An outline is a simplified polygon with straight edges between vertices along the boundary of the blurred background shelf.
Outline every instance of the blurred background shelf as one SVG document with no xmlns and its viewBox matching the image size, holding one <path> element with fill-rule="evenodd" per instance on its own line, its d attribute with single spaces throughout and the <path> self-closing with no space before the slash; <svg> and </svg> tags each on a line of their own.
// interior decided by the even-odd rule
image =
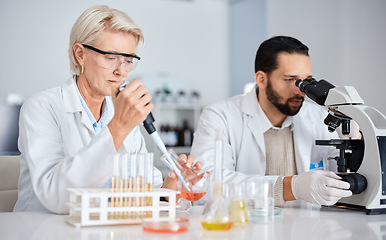
<svg viewBox="0 0 386 240">
<path fill-rule="evenodd" d="M 170 103 L 158 102 L 154 104 L 154 108 L 152 112 L 155 119 L 154 125 L 168 149 L 172 148 L 178 154 L 190 154 L 192 139 L 193 141 L 193 133 L 196 129 L 203 106 L 197 103 L 180 103 L 174 102 Z M 154 163 L 157 168 L 161 170 L 163 176 L 164 178 L 168 174 L 169 170 L 160 160 L 162 153 L 153 142 L 153 141 L 145 131 L 145 129 L 141 126 L 141 131 L 145 139 L 148 151 L 154 153 Z M 180 139 L 185 131 L 184 138 L 186 139 Z"/>
</svg>

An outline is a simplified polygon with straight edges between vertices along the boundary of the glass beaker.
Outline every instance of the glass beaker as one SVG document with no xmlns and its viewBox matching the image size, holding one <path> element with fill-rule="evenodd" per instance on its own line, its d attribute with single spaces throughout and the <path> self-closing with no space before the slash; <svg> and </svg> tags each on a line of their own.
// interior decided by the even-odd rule
<svg viewBox="0 0 386 240">
<path fill-rule="evenodd" d="M 256 178 L 258 179 L 253 179 L 246 182 L 246 199 L 248 212 L 251 222 L 268 222 L 273 220 L 274 212 L 273 183 L 263 178 Z"/>
<path fill-rule="evenodd" d="M 192 169 L 186 167 L 186 166 L 174 151 L 173 149 L 169 149 L 168 152 L 172 160 L 179 170 L 186 183 L 186 185 L 189 189 L 188 190 L 179 178 L 177 181 L 177 190 L 181 192 L 180 195 L 183 198 L 189 201 L 197 201 L 203 197 L 206 194 L 208 186 L 207 185 L 207 178 L 209 175 L 206 171 L 201 171 L 197 173 Z M 173 170 L 169 163 L 164 154 L 161 156 L 161 160 L 168 166 L 170 170 Z"/>
</svg>

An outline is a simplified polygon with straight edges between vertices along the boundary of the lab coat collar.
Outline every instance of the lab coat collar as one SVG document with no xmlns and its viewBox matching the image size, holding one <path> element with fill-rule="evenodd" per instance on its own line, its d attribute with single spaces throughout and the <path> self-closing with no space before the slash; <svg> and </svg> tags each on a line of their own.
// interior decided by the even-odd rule
<svg viewBox="0 0 386 240">
<path fill-rule="evenodd" d="M 252 117 L 258 114 L 258 102 L 256 92 L 257 85 L 255 85 L 255 87 L 249 92 L 244 94 L 241 104 L 241 111 L 245 114 Z"/>
<path fill-rule="evenodd" d="M 264 156 L 266 155 L 264 137 L 263 133 L 269 129 L 264 129 L 267 124 L 264 119 L 264 118 L 259 116 L 259 111 L 260 105 L 259 105 L 256 93 L 256 85 L 251 91 L 247 93 L 242 97 L 241 108 L 242 113 L 246 116 L 245 122 L 255 139 L 260 149 Z"/>
<path fill-rule="evenodd" d="M 287 116 L 281 127 L 276 127 L 272 125 L 272 124 L 262 109 L 261 106 L 258 101 L 257 96 L 257 87 L 255 84 L 255 87 L 247 94 L 248 96 L 243 105 L 243 112 L 247 114 L 248 115 L 254 116 L 255 115 L 259 115 L 260 117 L 261 123 L 260 121 L 261 128 L 263 132 L 264 133 L 270 129 L 272 128 L 277 129 L 282 129 L 290 126 L 292 131 L 293 127 L 293 117 L 291 116 Z M 251 103 L 253 104 L 248 104 Z"/>
<path fill-rule="evenodd" d="M 69 78 L 62 86 L 62 92 L 63 100 L 66 112 L 72 112 L 70 113 L 77 112 L 81 112 L 83 109 L 81 103 L 77 94 L 73 79 L 74 78 Z"/>
<path fill-rule="evenodd" d="M 290 127 L 290 130 L 294 129 L 293 128 L 293 117 L 291 116 L 287 116 L 283 123 L 281 127 L 277 127 L 272 124 L 262 109 L 261 106 L 257 100 L 257 107 L 259 115 L 261 119 L 261 121 L 263 132 L 264 133 L 270 129 L 280 130 L 285 128 Z"/>
<path fill-rule="evenodd" d="M 79 91 L 78 87 L 76 85 L 76 77 L 74 74 L 73 80 L 75 89 L 79 98 L 81 102 L 82 108 L 89 118 L 91 123 L 92 123 L 95 133 L 98 134 L 111 120 L 113 116 L 114 112 L 114 108 L 111 97 L 106 95 L 105 99 L 102 104 L 102 113 L 99 122 L 97 122 Z"/>
<path fill-rule="evenodd" d="M 260 105 L 258 101 L 257 96 L 256 90 L 258 89 L 256 84 L 255 87 L 249 92 L 244 95 L 242 99 L 241 107 L 243 114 L 244 114 L 250 117 L 246 120 L 246 124 L 252 133 L 262 153 L 266 155 L 265 147 L 264 134 L 267 131 L 272 128 L 278 129 L 282 129 L 290 126 L 290 129 L 293 130 L 294 122 L 293 124 L 294 118 L 291 116 L 287 116 L 286 120 L 282 124 L 281 128 L 274 127 L 265 114 Z"/>
<path fill-rule="evenodd" d="M 312 148 L 314 144 L 314 134 L 311 130 L 319 127 L 314 126 L 313 122 L 310 122 L 308 118 L 305 116 L 304 112 L 307 108 L 316 106 L 306 106 L 310 104 L 304 102 L 302 107 L 299 112 L 299 113 L 293 116 L 293 130 L 294 146 L 295 156 L 298 173 L 302 173 L 309 170 Z"/>
<path fill-rule="evenodd" d="M 312 146 L 314 143 L 314 139 L 312 129 L 317 127 L 315 126 L 308 127 L 311 123 L 305 115 L 306 108 L 314 107 L 305 101 L 303 105 L 299 112 L 299 113 L 294 116 L 287 118 L 282 127 L 286 127 L 290 125 L 293 132 L 295 156 L 298 173 L 301 173 L 309 170 L 310 159 L 311 155 Z M 262 153 L 266 157 L 264 134 L 272 125 L 262 110 L 257 99 L 256 90 L 257 85 L 251 91 L 247 93 L 242 97 L 241 108 L 242 113 L 249 118 L 245 118 L 245 122 L 249 129 L 252 133 Z"/>
<path fill-rule="evenodd" d="M 76 76 L 73 77 L 66 81 L 64 85 L 62 85 L 62 92 L 63 100 L 66 112 L 70 113 L 74 113 L 75 115 L 80 117 L 82 123 L 94 134 L 95 134 L 91 121 L 87 114 L 84 111 L 79 98 L 77 92 L 75 84 L 77 82 L 72 79 Z"/>
</svg>

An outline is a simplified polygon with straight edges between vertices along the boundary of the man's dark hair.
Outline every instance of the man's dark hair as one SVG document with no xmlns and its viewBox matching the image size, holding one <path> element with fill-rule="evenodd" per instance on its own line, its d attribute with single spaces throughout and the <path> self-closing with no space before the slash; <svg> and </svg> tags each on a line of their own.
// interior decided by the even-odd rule
<svg viewBox="0 0 386 240">
<path fill-rule="evenodd" d="M 255 73 L 260 70 L 268 74 L 269 74 L 273 71 L 278 68 L 278 63 L 277 58 L 280 53 L 285 52 L 291 54 L 297 53 L 298 54 L 303 54 L 309 57 L 308 51 L 308 47 L 298 40 L 292 37 L 286 36 L 275 36 L 263 42 L 259 47 L 256 54 L 255 63 Z"/>
</svg>

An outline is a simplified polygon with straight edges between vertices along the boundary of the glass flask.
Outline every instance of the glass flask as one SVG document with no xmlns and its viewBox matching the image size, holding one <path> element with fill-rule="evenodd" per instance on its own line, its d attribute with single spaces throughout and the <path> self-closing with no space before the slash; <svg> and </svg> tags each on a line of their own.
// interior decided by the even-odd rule
<svg viewBox="0 0 386 240">
<path fill-rule="evenodd" d="M 179 159 L 177 154 L 175 153 L 173 149 L 169 149 L 168 152 L 171 159 L 177 167 L 181 174 L 186 184 L 182 184 L 180 179 L 177 180 L 177 190 L 181 192 L 180 195 L 183 199 L 194 202 L 199 200 L 206 194 L 208 186 L 207 185 L 207 179 L 209 175 L 206 171 L 200 171 L 197 173 L 191 168 L 187 168 L 185 164 Z M 160 159 L 172 170 L 173 170 L 166 158 L 164 154 Z"/>
<path fill-rule="evenodd" d="M 228 230 L 232 228 L 233 224 L 230 214 L 230 210 L 228 200 L 223 196 L 222 191 L 222 169 L 223 161 L 222 156 L 223 152 L 222 147 L 222 132 L 219 130 L 216 131 L 215 149 L 215 153 L 214 176 L 213 193 L 211 197 L 205 205 L 201 218 L 201 224 L 205 230 L 217 230 L 219 231 L 224 230 Z"/>
<path fill-rule="evenodd" d="M 246 196 L 245 191 L 245 184 L 246 183 L 243 182 L 239 183 L 234 183 L 230 184 L 229 195 L 230 205 L 232 220 L 234 221 L 234 225 L 243 226 L 247 225 L 249 222 L 249 220 L 247 208 L 245 200 Z"/>
</svg>

